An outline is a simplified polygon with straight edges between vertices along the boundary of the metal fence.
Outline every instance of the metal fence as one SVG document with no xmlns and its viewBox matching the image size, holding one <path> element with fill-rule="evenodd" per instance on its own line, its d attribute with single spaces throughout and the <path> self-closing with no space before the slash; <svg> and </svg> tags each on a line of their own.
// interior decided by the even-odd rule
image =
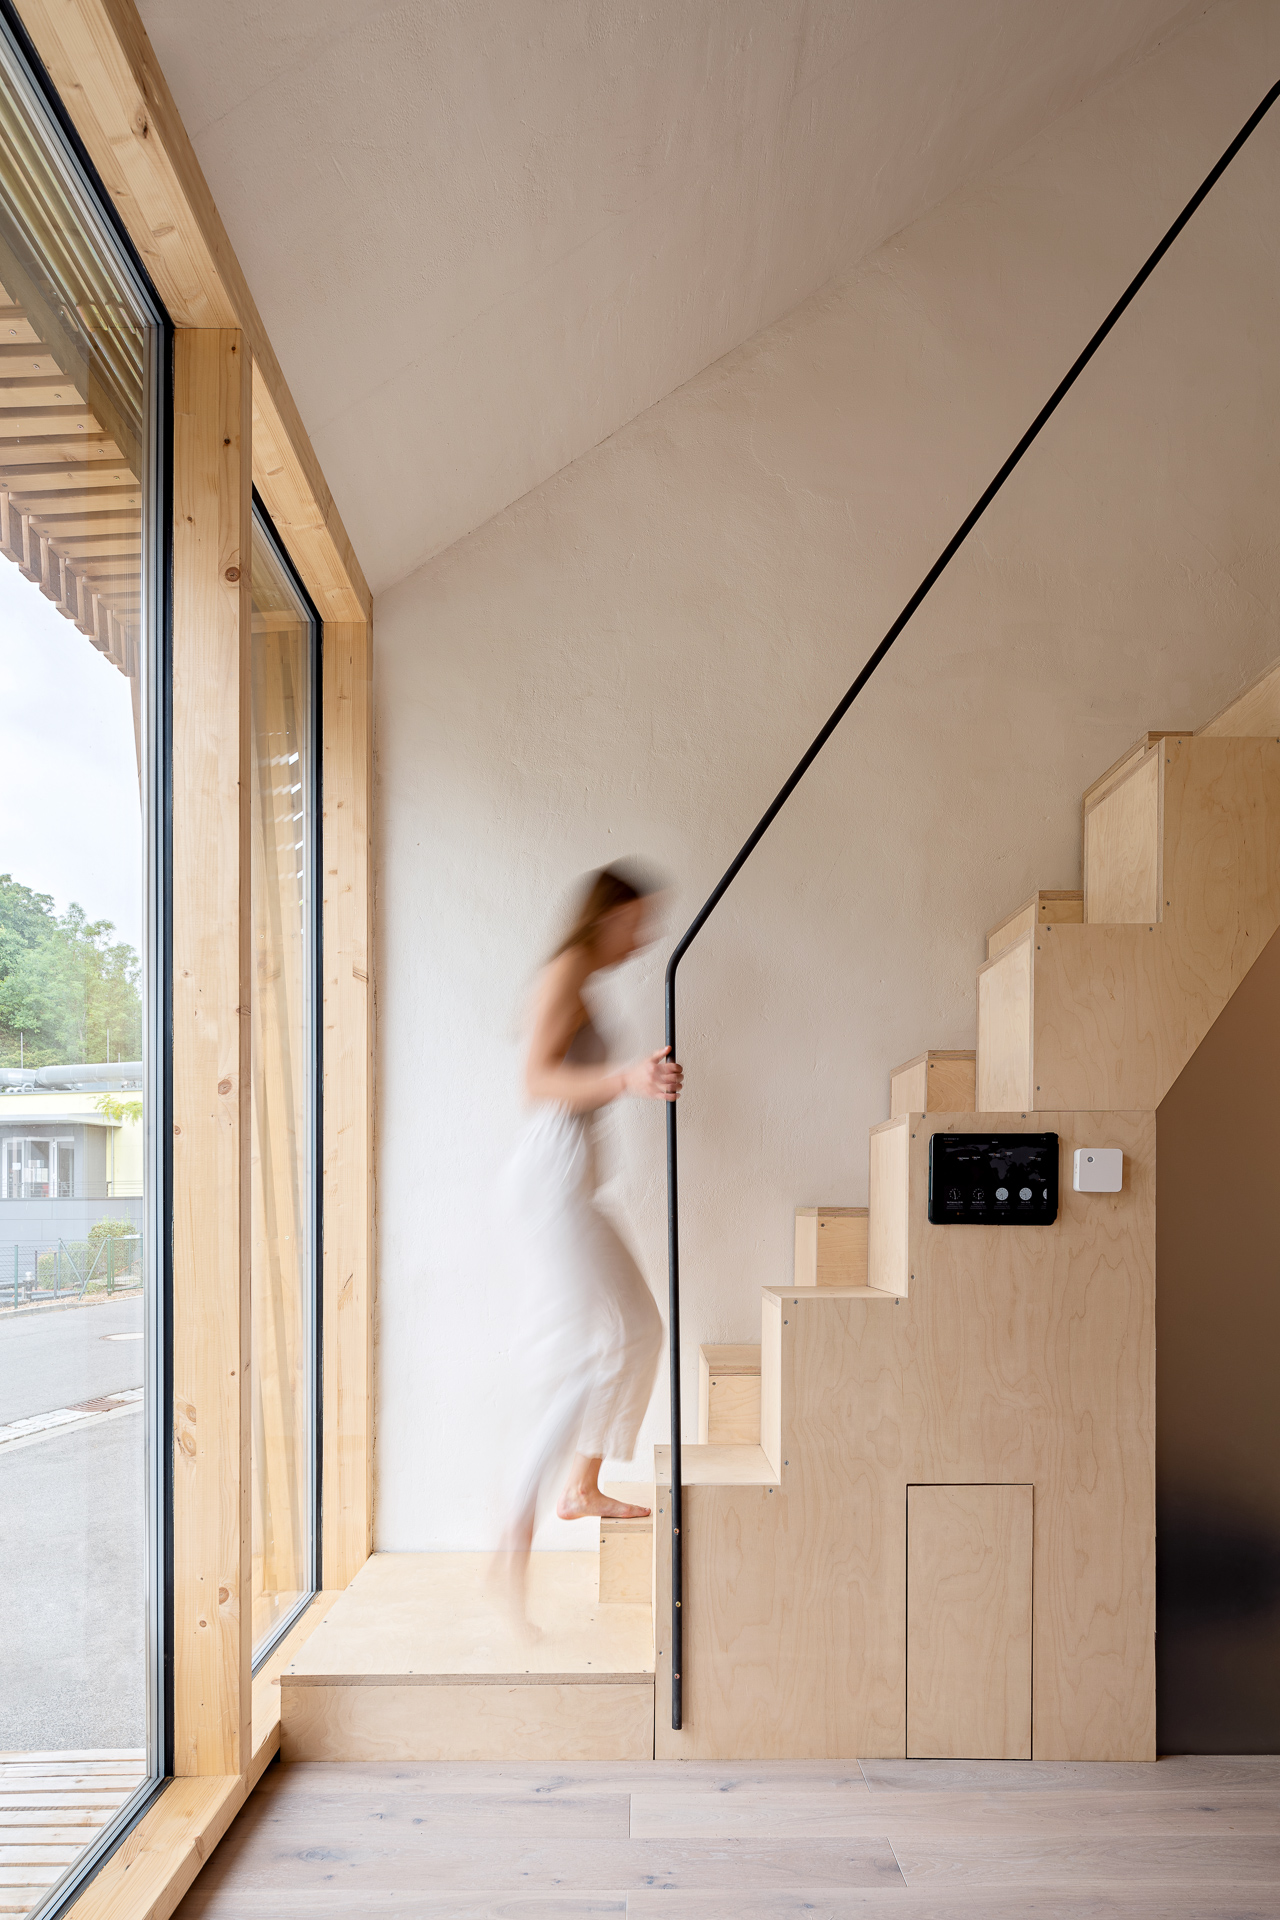
<svg viewBox="0 0 1280 1920">
<path fill-rule="evenodd" d="M 62 1238 L 0 1246 L 0 1312 L 37 1304 L 71 1304 L 89 1294 L 109 1295 L 141 1288 L 141 1234 L 109 1235 L 90 1240 L 68 1241 Z"/>
</svg>

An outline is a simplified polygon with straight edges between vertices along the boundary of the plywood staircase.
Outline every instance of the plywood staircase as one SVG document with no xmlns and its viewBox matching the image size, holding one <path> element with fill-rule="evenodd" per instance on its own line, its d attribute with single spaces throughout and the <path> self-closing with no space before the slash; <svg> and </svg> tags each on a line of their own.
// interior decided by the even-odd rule
<svg viewBox="0 0 1280 1920">
<path fill-rule="evenodd" d="M 1155 1758 L 1154 1384 L 1155 1107 L 1280 923 L 1280 666 L 1203 729 L 1147 734 L 1083 795 L 1083 890 L 1036 892 L 991 929 L 977 979 L 977 1050 L 922 1052 L 890 1074 L 888 1116 L 869 1136 L 870 1208 L 798 1208 L 793 1277 L 762 1289 L 760 1344 L 702 1349 L 698 1444 L 685 1446 L 684 1727 L 671 1730 L 669 1449 L 655 1449 L 654 1490 L 616 1489 L 654 1506 L 654 1523 L 606 1523 L 589 1577 L 583 1555 L 540 1555 L 550 1642 L 528 1657 L 493 1632 L 470 1588 L 471 1640 L 461 1644 L 440 1591 L 418 1615 L 413 1646 L 383 1637 L 375 1656 L 380 1573 L 366 1570 L 306 1648 L 307 1670 L 282 1676 L 282 1745 L 297 1757 L 635 1757 L 771 1758 L 938 1757 L 1130 1761 Z M 1061 1206 L 1053 1226 L 933 1226 L 926 1217 L 930 1140 L 935 1133 L 1057 1133 Z M 1076 1146 L 1120 1148 L 1125 1172 L 1119 1193 L 1075 1193 L 1070 1172 Z M 375 1562 L 424 1562 L 469 1559 L 479 1556 L 377 1556 Z"/>
<path fill-rule="evenodd" d="M 891 1074 L 890 1117 L 871 1133 L 865 1285 L 814 1286 L 808 1257 L 818 1209 L 798 1216 L 795 1280 L 762 1289 L 760 1445 L 686 1448 L 684 1728 L 669 1728 L 670 1624 L 666 1449 L 657 1458 L 655 1752 L 661 1757 L 937 1756 L 1133 1760 L 1154 1757 L 1154 1331 L 1155 1107 L 1280 923 L 1280 668 L 1202 730 L 1148 733 L 1083 796 L 1083 890 L 1037 892 L 992 929 L 977 980 L 977 1054 L 924 1052 Z M 1060 1214 L 1053 1227 L 931 1226 L 926 1216 L 930 1136 L 937 1132 L 1056 1132 L 1060 1139 Z M 1069 1173 L 1076 1145 L 1121 1147 L 1125 1182 L 1116 1195 L 1076 1194 Z"/>
</svg>

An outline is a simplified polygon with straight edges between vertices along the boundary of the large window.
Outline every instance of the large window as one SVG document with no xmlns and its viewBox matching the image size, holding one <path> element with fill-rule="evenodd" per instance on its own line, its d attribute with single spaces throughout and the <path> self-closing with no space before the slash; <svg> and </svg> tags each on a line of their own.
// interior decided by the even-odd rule
<svg viewBox="0 0 1280 1920">
<path fill-rule="evenodd" d="M 32 1911 L 63 1897 L 163 1770 L 160 1335 L 161 1182 L 158 1176 L 160 771 L 157 457 L 164 346 L 161 317 L 15 43 L 0 20 L 0 1853 L 5 1911 Z"/>
<path fill-rule="evenodd" d="M 254 962 L 252 1036 L 252 1578 L 254 1659 L 260 1661 L 316 1587 L 317 1243 L 317 945 L 316 940 L 318 627 L 262 514 L 255 513 L 252 559 L 252 918 Z"/>
</svg>

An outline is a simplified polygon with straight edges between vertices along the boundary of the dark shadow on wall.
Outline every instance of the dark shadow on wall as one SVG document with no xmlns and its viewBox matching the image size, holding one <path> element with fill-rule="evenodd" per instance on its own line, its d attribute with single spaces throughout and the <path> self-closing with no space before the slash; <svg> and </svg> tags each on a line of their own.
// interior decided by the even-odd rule
<svg viewBox="0 0 1280 1920">
<path fill-rule="evenodd" d="M 1160 1752 L 1280 1752 L 1280 1099 L 1280 933 L 1273 938 L 1158 1109 L 1157 1124 L 1157 1737 Z"/>
</svg>

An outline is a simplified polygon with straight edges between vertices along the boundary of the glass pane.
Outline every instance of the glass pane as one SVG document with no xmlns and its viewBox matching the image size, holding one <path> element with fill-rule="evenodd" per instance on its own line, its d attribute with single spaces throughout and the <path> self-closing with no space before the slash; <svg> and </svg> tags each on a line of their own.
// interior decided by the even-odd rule
<svg viewBox="0 0 1280 1920">
<path fill-rule="evenodd" d="M 255 1659 L 262 1657 L 314 1584 L 314 1186 L 315 1080 L 313 898 L 314 833 L 313 777 L 315 632 L 274 543 L 255 517 L 252 569 L 253 593 L 252 700 L 254 759 L 252 798 L 252 915 L 255 966 L 252 1032 L 252 1302 L 253 1638 Z"/>
<path fill-rule="evenodd" d="M 65 1824 L 25 1836 L 3 1874 L 10 1903 L 39 1909 L 105 1845 L 116 1817 L 160 1766 L 155 1330 L 150 1118 L 154 1085 L 151 836 L 157 758 L 153 734 L 154 462 L 160 320 L 103 218 L 18 54 L 0 25 L 0 1169 L 0 1791 L 12 1807 L 34 1753 Z"/>
</svg>

